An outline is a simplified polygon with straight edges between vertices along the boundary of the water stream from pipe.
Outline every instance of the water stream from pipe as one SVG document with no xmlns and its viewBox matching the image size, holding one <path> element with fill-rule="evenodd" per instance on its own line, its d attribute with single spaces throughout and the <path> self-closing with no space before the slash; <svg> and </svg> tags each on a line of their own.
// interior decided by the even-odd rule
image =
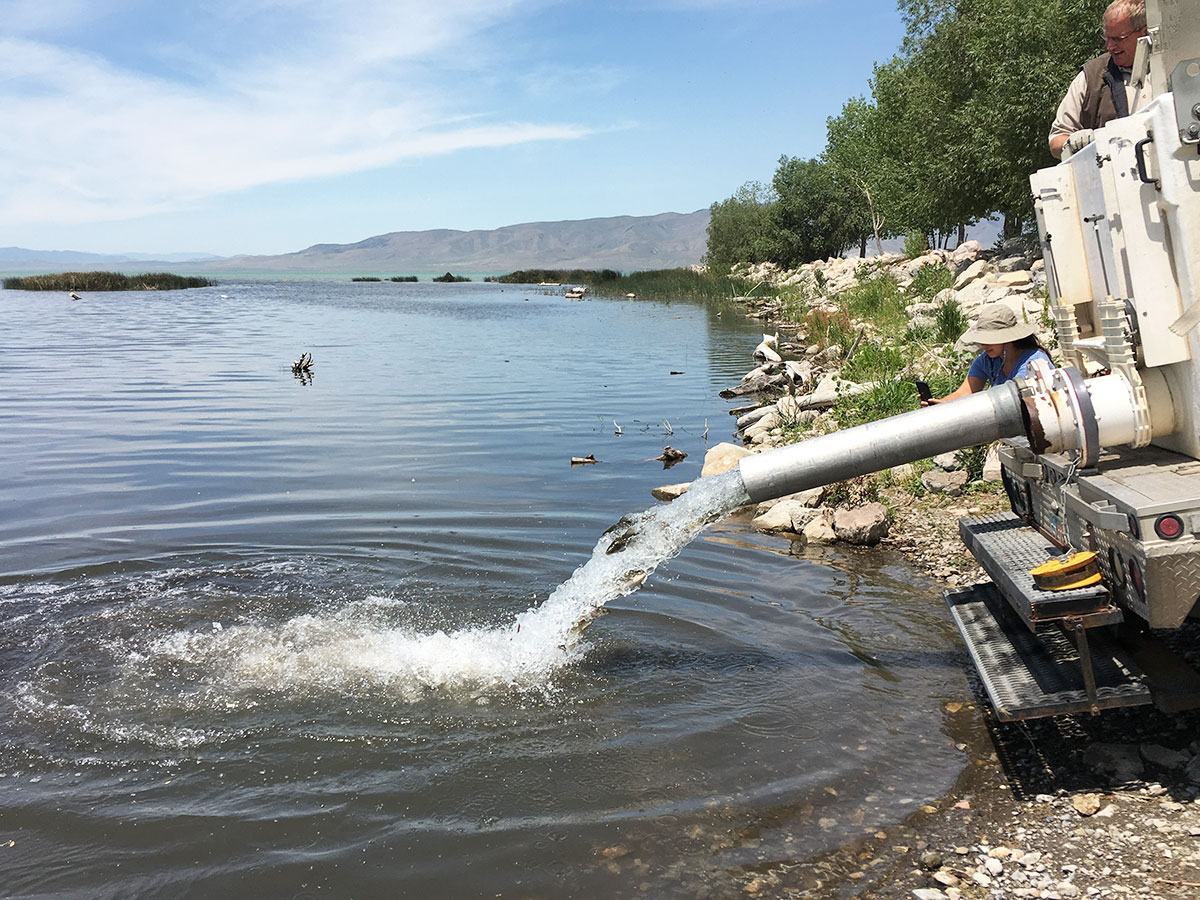
<svg viewBox="0 0 1200 900">
<path fill-rule="evenodd" d="M 493 688 L 541 686 L 551 673 L 582 656 L 581 634 L 612 599 L 634 592 L 661 563 L 676 555 L 707 526 L 748 501 L 737 470 L 722 475 L 698 479 L 681 498 L 623 518 L 600 537 L 589 559 L 543 601 L 500 626 L 468 626 L 453 630 L 420 631 L 409 627 L 384 626 L 331 613 L 307 613 L 278 624 L 242 624 L 205 630 L 177 631 L 156 641 L 151 654 L 183 663 L 202 659 L 240 689 L 278 690 L 285 686 L 342 692 L 369 684 L 414 698 L 431 689 L 465 690 L 472 693 Z"/>
</svg>

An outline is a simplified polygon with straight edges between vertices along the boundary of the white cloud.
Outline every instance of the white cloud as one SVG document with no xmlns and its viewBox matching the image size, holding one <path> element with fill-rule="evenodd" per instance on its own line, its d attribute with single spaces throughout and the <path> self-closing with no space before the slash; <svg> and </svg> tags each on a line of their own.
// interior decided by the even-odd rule
<svg viewBox="0 0 1200 900">
<path fill-rule="evenodd" d="M 117 220 L 178 208 L 205 197 L 269 183 L 343 174 L 461 149 L 579 138 L 589 131 L 580 125 L 503 120 L 435 77 L 449 69 L 468 73 L 487 49 L 480 32 L 503 18 L 526 10 L 530 3 L 468 0 L 369 2 L 290 0 L 243 0 L 188 7 L 193 19 L 155 23 L 155 44 L 118 61 L 93 49 L 25 37 L 0 38 L 0 107 L 7 112 L 0 133 L 0 219 L 11 224 Z M 26 34 L 51 26 L 30 16 L 22 24 Z M 196 9 L 208 25 L 201 40 L 184 29 L 197 29 Z M 70 0 L 53 0 L 60 14 L 73 6 Z M 163 69 L 147 72 L 156 59 Z"/>
</svg>

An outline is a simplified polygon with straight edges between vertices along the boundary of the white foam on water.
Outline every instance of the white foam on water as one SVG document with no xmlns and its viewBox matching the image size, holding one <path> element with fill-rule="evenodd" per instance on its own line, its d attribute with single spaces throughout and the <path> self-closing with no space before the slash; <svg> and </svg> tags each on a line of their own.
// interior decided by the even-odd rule
<svg viewBox="0 0 1200 900">
<path fill-rule="evenodd" d="M 579 640 L 582 630 L 608 601 L 634 591 L 659 564 L 675 555 L 706 526 L 747 501 L 738 471 L 698 480 L 682 498 L 626 518 L 600 538 L 590 558 L 540 605 L 529 609 L 507 625 L 428 632 L 385 626 L 347 614 L 303 614 L 279 624 L 213 625 L 210 630 L 176 632 L 154 641 L 147 654 L 160 662 L 200 663 L 224 684 L 237 690 L 291 691 L 304 688 L 339 692 L 388 689 L 398 697 L 416 697 L 432 689 L 464 690 L 474 693 L 496 687 L 534 688 L 544 686 L 550 674 L 581 657 L 586 648 Z"/>
</svg>

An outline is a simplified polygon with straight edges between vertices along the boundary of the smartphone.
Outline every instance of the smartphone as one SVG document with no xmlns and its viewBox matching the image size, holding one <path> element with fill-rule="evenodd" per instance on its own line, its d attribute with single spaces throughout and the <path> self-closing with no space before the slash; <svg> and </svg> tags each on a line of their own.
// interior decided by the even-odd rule
<svg viewBox="0 0 1200 900">
<path fill-rule="evenodd" d="M 922 380 L 915 380 L 915 384 L 920 398 L 923 402 L 932 399 L 932 393 L 928 384 Z"/>
</svg>

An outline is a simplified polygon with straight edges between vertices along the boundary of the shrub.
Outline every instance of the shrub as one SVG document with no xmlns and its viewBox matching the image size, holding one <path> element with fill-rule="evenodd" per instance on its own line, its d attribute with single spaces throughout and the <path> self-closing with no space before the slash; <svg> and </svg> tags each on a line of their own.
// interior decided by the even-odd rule
<svg viewBox="0 0 1200 900">
<path fill-rule="evenodd" d="M 931 300 L 942 290 L 953 287 L 954 281 L 954 273 L 943 264 L 921 266 L 913 274 L 913 281 L 910 289 L 912 293 L 926 300 Z"/>
<path fill-rule="evenodd" d="M 905 234 L 904 249 L 904 253 L 907 258 L 915 258 L 924 254 L 928 251 L 928 241 L 926 235 L 918 231 L 910 230 Z"/>
<path fill-rule="evenodd" d="M 968 318 L 955 299 L 948 299 L 940 304 L 935 314 L 936 323 L 935 336 L 940 343 L 953 344 L 965 333 L 969 324 Z"/>
</svg>

